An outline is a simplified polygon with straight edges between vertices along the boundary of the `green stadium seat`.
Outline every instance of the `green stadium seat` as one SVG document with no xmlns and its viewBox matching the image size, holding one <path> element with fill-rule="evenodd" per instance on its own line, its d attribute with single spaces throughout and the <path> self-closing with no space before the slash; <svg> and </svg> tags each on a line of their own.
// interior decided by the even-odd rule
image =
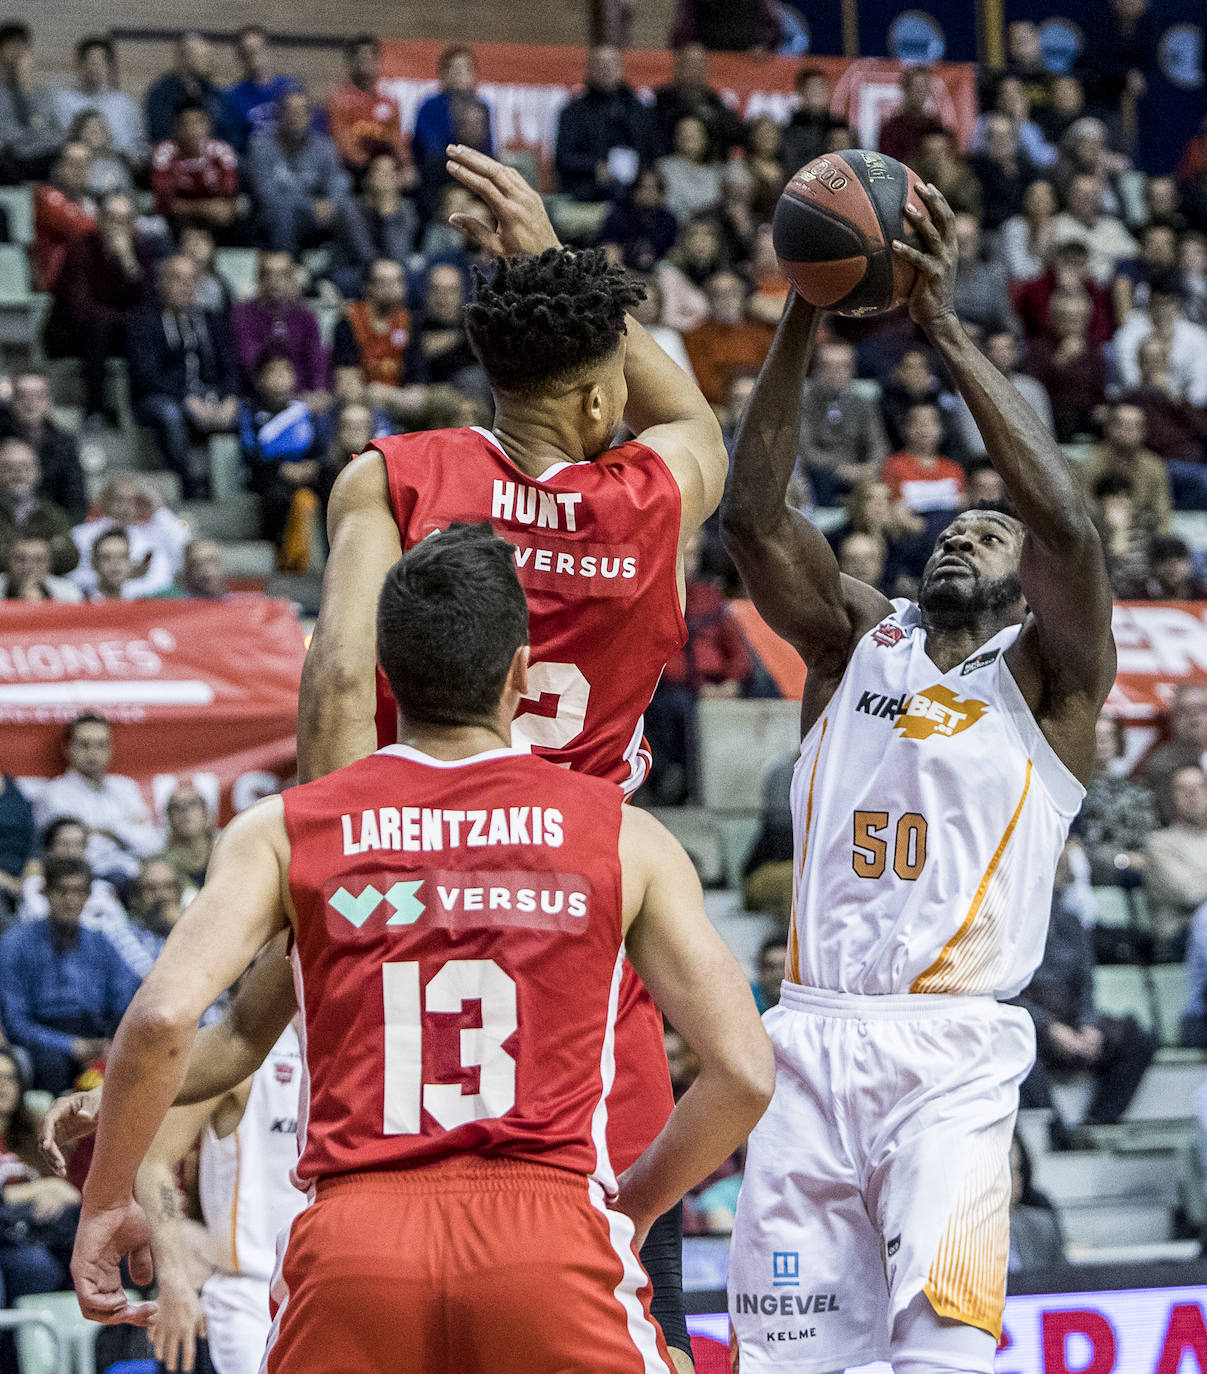
<svg viewBox="0 0 1207 1374">
<path fill-rule="evenodd" d="M 872 403 L 878 403 L 881 398 L 881 384 L 876 378 L 854 378 L 851 384 L 851 388 L 854 393 Z"/>
<path fill-rule="evenodd" d="M 237 300 L 249 299 L 255 294 L 257 249 L 227 247 L 217 249 L 215 253 L 215 266 L 218 273 L 226 282 Z"/>
<path fill-rule="evenodd" d="M 1097 886 L 1092 889 L 1097 910 L 1097 925 L 1109 927 L 1130 927 L 1132 923 L 1132 913 L 1127 894 L 1124 890 L 1116 886 Z"/>
<path fill-rule="evenodd" d="M 29 302 L 32 295 L 30 264 L 26 250 L 21 244 L 0 244 L 0 302 L 25 304 Z"/>
<path fill-rule="evenodd" d="M 57 1335 L 62 1348 L 70 1352 L 71 1358 L 68 1364 L 62 1366 L 57 1362 L 54 1342 L 43 1328 L 31 1325 L 20 1328 L 17 1335 L 18 1362 L 22 1374 L 66 1374 L 66 1370 L 74 1370 L 76 1374 L 95 1374 L 95 1342 L 100 1326 L 81 1315 L 75 1291 L 29 1295 L 17 1298 L 14 1305 L 20 1311 L 36 1313 L 49 1323 Z"/>
<path fill-rule="evenodd" d="M 1186 542 L 1191 549 L 1197 552 L 1207 551 L 1207 512 L 1195 511 L 1175 511 L 1171 513 L 1170 524 L 1171 531 Z"/>
<path fill-rule="evenodd" d="M 1100 1014 L 1119 1017 L 1134 1016 L 1141 1025 L 1150 1030 L 1155 1029 L 1152 1005 L 1143 970 L 1139 967 L 1130 965 L 1105 965 L 1095 968 L 1094 985 L 1095 1007 Z"/>
<path fill-rule="evenodd" d="M 21 186 L 0 187 L 0 205 L 7 216 L 10 239 L 11 243 L 27 247 L 33 243 L 34 236 L 33 213 L 33 188 L 30 184 Z"/>
<path fill-rule="evenodd" d="M 1164 964 L 1151 967 L 1158 1034 L 1163 1044 L 1172 1046 L 1180 1044 L 1181 1018 L 1186 1008 L 1189 994 L 1189 970 L 1186 964 Z"/>
</svg>

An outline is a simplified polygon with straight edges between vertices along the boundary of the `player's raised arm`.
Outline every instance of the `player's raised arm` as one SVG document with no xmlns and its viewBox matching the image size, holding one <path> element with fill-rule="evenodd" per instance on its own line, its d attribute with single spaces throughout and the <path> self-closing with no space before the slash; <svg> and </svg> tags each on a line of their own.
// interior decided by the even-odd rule
<svg viewBox="0 0 1207 1374">
<path fill-rule="evenodd" d="M 320 610 L 302 672 L 298 713 L 298 770 L 304 783 L 372 753 L 377 747 L 376 727 L 375 620 L 378 596 L 387 571 L 401 555 L 400 537 L 391 509 L 384 458 L 373 450 L 355 459 L 340 475 L 333 488 L 328 511 L 328 530 L 331 550 L 324 574 Z"/>
<path fill-rule="evenodd" d="M 856 638 L 889 611 L 888 601 L 877 591 L 842 575 L 826 537 L 787 502 L 788 485 L 798 456 L 800 393 L 812 353 L 819 313 L 793 292 L 755 386 L 736 441 L 732 466 L 721 507 L 721 528 L 724 541 L 762 618 L 800 653 L 814 679 L 840 673 Z"/>
<path fill-rule="evenodd" d="M 83 1206 L 71 1267 L 82 1311 L 95 1321 L 149 1320 L 149 1311 L 131 1312 L 122 1289 L 119 1266 L 122 1256 L 131 1255 L 131 1273 L 136 1282 L 149 1282 L 151 1271 L 146 1218 L 132 1196 L 136 1171 L 181 1086 L 199 1018 L 216 996 L 240 975 L 263 945 L 286 926 L 288 846 L 280 798 L 270 798 L 234 819 L 215 848 L 205 885 L 182 917 L 121 1021 L 106 1068 L 106 1084 L 100 1111 L 96 1150 L 83 1191 Z"/>
<path fill-rule="evenodd" d="M 954 293 L 958 256 L 953 211 L 933 185 L 915 188 L 930 212 L 931 222 L 908 206 L 920 247 L 894 243 L 894 251 L 919 269 L 909 303 L 911 315 L 939 350 L 984 439 L 988 457 L 1000 476 L 1026 530 L 1019 575 L 1030 616 L 1010 661 L 1024 693 L 1067 764 L 1084 779 L 1091 770 L 1093 751 L 1092 724 L 1114 680 L 1116 659 L 1111 629 L 1112 596 L 1100 540 L 1068 461 L 1028 403 L 973 344 L 954 313 Z"/>
<path fill-rule="evenodd" d="M 698 387 L 630 315 L 626 323 L 627 347 L 624 372 L 629 394 L 624 418 L 639 440 L 661 454 L 683 492 L 682 536 L 691 534 L 717 507 L 729 463 L 718 421 Z M 500 256 L 543 251 L 561 246 L 549 221 L 541 197 L 518 172 L 473 149 L 455 145 L 448 150 L 448 172 L 480 198 L 495 222 L 469 215 L 453 215 L 451 223 L 474 241 Z"/>
<path fill-rule="evenodd" d="M 701 1071 L 654 1142 L 621 1178 L 617 1206 L 633 1218 L 640 1244 L 650 1223 L 672 1206 L 742 1144 L 770 1102 L 775 1073 L 771 1044 L 763 1029 L 747 979 L 705 915 L 699 882 L 688 855 L 663 826 L 647 813 L 626 806 L 620 834 L 628 956 L 655 1002 L 700 1058 Z"/>
</svg>

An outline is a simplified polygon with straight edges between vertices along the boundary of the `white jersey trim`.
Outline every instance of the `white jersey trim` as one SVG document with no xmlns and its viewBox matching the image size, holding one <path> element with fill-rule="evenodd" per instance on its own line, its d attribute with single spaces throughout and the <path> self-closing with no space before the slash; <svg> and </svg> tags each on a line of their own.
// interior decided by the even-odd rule
<svg viewBox="0 0 1207 1374">
<path fill-rule="evenodd" d="M 376 751 L 377 754 L 401 758 L 435 768 L 449 769 L 467 766 L 498 758 L 529 757 L 529 750 L 512 747 L 502 747 L 477 753 L 460 759 L 444 760 L 433 757 L 409 745 L 395 743 L 387 745 Z"/>
<path fill-rule="evenodd" d="M 622 1266 L 622 1276 L 612 1293 L 626 1315 L 628 1332 L 643 1362 L 643 1374 L 667 1374 L 668 1367 L 658 1349 L 657 1330 L 652 1319 L 646 1315 L 638 1292 L 650 1282 L 633 1249 L 635 1233 L 632 1221 L 627 1215 L 607 1206 L 600 1183 L 594 1178 L 587 1183 L 591 1205 L 604 1217 L 611 1245 Z"/>
<path fill-rule="evenodd" d="M 554 463 L 539 476 L 532 476 L 519 467 L 506 451 L 502 444 L 492 432 L 481 426 L 471 426 L 472 431 L 488 441 L 512 466 L 516 467 L 521 477 L 526 480 L 542 484 L 566 468 L 577 466 L 573 462 L 566 460 Z"/>
</svg>

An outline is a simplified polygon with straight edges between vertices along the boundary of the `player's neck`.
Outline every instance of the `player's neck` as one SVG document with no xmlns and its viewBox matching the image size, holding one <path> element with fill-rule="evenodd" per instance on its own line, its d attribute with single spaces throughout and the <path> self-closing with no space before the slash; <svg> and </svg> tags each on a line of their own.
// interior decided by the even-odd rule
<svg viewBox="0 0 1207 1374">
<path fill-rule="evenodd" d="M 515 412 L 500 404 L 496 410 L 492 431 L 513 463 L 531 477 L 537 478 L 555 464 L 582 461 L 588 457 L 576 432 L 558 416 L 534 407 Z"/>
<path fill-rule="evenodd" d="M 973 621 L 956 625 L 937 622 L 923 610 L 922 621 L 926 636 L 926 654 L 942 673 L 946 673 L 979 649 L 1013 621 L 1004 618 L 1000 614 L 979 616 Z"/>
<path fill-rule="evenodd" d="M 411 727 L 400 721 L 399 742 L 421 753 L 442 761 L 452 761 L 470 758 L 476 755 L 511 746 L 510 731 L 505 725 L 483 723 L 461 726 L 445 726 L 423 725 Z"/>
</svg>

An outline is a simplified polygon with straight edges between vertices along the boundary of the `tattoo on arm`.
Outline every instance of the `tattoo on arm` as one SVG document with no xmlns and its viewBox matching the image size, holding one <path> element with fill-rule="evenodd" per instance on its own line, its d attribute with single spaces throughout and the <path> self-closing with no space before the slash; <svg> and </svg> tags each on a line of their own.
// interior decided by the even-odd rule
<svg viewBox="0 0 1207 1374">
<path fill-rule="evenodd" d="M 158 1201 L 161 1219 L 167 1221 L 176 1220 L 180 1216 L 177 1197 L 175 1188 L 166 1182 L 160 1185 Z"/>
</svg>

